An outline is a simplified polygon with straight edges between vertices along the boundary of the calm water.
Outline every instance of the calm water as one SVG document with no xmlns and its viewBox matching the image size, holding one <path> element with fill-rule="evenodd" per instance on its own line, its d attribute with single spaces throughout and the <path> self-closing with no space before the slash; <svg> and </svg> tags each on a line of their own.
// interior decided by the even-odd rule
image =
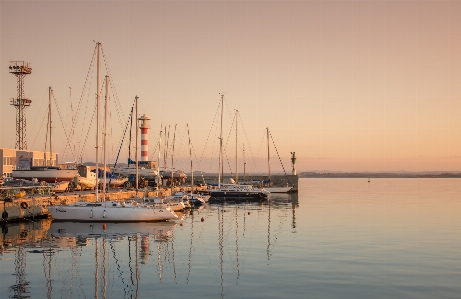
<svg viewBox="0 0 461 299">
<path fill-rule="evenodd" d="M 107 224 L 105 231 L 102 224 L 55 223 L 40 221 L 9 225 L 2 228 L 4 245 L 0 255 L 0 288 L 1 298 L 227 298 L 461 298 L 461 181 L 457 179 L 372 179 L 369 184 L 366 179 L 300 179 L 299 195 L 273 195 L 270 204 L 213 205 L 185 214 L 183 220 L 175 223 Z"/>
</svg>

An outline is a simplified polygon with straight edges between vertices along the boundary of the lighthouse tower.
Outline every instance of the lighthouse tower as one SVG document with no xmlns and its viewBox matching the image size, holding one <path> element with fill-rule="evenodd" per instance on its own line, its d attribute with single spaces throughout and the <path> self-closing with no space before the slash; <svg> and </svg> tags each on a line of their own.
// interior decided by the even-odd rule
<svg viewBox="0 0 461 299">
<path fill-rule="evenodd" d="M 149 122 L 150 118 L 148 117 L 145 114 L 138 118 L 138 120 L 140 124 L 139 128 L 141 129 L 141 157 L 140 161 L 149 161 L 148 156 L 148 136 Z"/>
<path fill-rule="evenodd" d="M 296 175 L 296 166 L 295 168 L 296 159 L 295 152 L 291 152 L 292 158 L 291 156 L 292 166 L 292 174 L 295 175 Z"/>
</svg>

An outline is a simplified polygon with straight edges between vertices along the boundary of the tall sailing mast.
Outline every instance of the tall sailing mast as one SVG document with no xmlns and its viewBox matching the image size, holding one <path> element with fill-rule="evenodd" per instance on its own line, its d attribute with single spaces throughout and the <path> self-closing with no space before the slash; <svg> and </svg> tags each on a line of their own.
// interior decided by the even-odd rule
<svg viewBox="0 0 461 299">
<path fill-rule="evenodd" d="M 108 115 L 108 99 L 109 101 L 108 93 L 108 89 L 109 77 L 107 74 L 105 77 L 105 85 L 106 89 L 105 98 L 105 117 L 104 121 L 105 121 L 104 125 L 104 129 L 103 150 L 103 158 L 104 168 L 103 172 L 104 176 L 103 181 L 103 198 L 105 202 L 106 194 L 106 182 L 107 176 L 106 171 L 107 165 L 106 161 L 107 143 L 106 141 L 107 137 Z"/>
<path fill-rule="evenodd" d="M 236 110 L 236 117 L 235 115 L 236 121 L 236 183 L 238 183 L 238 114 L 239 112 L 240 111 Z"/>
<path fill-rule="evenodd" d="M 221 175 L 223 171 L 223 167 L 222 146 L 222 134 L 223 116 L 223 108 L 224 94 L 220 94 L 221 96 L 221 118 L 220 137 L 220 144 L 219 163 L 218 184 L 218 188 L 222 187 L 221 186 L 221 179 L 222 179 Z"/>
<path fill-rule="evenodd" d="M 270 162 L 270 158 L 269 141 L 269 129 L 268 127 L 266 128 L 267 132 L 267 144 L 268 160 L 268 177 L 269 179 L 268 186 L 272 185 L 271 184 L 271 179 Z"/>
<path fill-rule="evenodd" d="M 100 84 L 101 86 L 100 77 L 100 51 L 101 43 L 98 42 L 97 45 L 97 106 L 96 127 L 96 156 L 95 171 L 96 175 L 95 194 L 95 199 L 97 203 L 99 200 L 98 194 L 99 192 L 98 180 L 99 176 L 99 166 L 98 162 L 99 148 L 99 132 L 100 124 L 99 126 L 100 110 L 100 96 L 101 98 L 100 89 Z"/>
</svg>

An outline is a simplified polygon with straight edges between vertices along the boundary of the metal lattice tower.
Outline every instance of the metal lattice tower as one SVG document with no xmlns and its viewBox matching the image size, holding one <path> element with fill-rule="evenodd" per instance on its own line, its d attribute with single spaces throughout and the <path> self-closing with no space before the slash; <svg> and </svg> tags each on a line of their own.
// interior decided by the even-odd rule
<svg viewBox="0 0 461 299">
<path fill-rule="evenodd" d="M 26 119 L 24 111 L 30 105 L 32 101 L 28 99 L 24 98 L 24 78 L 27 74 L 31 74 L 32 69 L 28 63 L 23 61 L 9 61 L 9 72 L 13 74 L 17 77 L 17 98 L 12 98 L 9 104 L 15 106 L 17 111 L 16 118 L 16 143 L 15 148 L 21 150 L 27 150 L 26 133 Z"/>
</svg>

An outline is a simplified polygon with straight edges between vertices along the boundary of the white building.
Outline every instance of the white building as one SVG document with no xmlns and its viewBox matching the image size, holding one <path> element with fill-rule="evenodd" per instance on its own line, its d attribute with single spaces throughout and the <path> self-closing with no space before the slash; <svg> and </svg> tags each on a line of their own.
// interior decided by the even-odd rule
<svg viewBox="0 0 461 299">
<path fill-rule="evenodd" d="M 58 153 L 52 153 L 52 158 L 50 163 L 50 152 L 23 150 L 10 149 L 6 148 L 0 148 L 0 174 L 4 177 L 12 177 L 12 171 L 16 169 L 29 169 L 34 166 L 58 166 Z"/>
</svg>

